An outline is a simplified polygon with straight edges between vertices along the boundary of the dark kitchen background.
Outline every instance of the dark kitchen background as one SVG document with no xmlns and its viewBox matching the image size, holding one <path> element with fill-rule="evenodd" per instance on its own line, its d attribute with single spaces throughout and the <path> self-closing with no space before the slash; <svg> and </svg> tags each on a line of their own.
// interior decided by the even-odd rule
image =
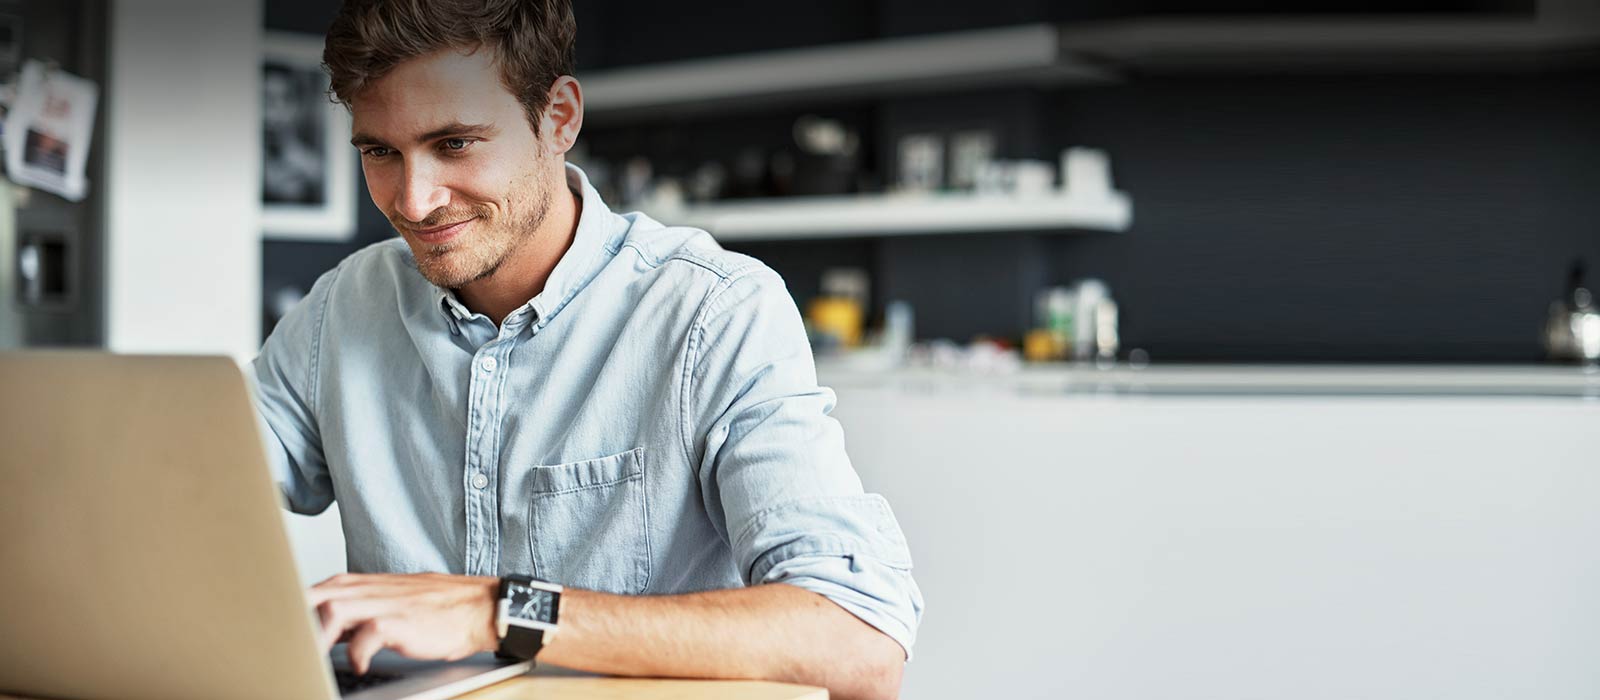
<svg viewBox="0 0 1600 700">
<path fill-rule="evenodd" d="M 1243 37 L 1234 51 L 1081 52 L 1076 58 L 1107 76 L 1093 81 L 1024 79 L 715 103 L 616 115 L 591 113 L 584 130 L 585 157 L 619 166 L 633 157 L 649 160 L 657 175 L 688 179 L 706 162 L 732 163 L 753 149 L 768 157 L 793 148 L 792 125 L 807 114 L 840 124 L 862 142 L 850 191 L 881 191 L 893 177 L 894 140 L 907 133 L 987 129 L 997 135 L 996 156 L 1051 161 L 1067 146 L 1091 146 L 1108 154 L 1115 187 L 1133 200 L 1132 224 L 1125 231 L 1037 230 L 724 242 L 777 268 L 802 308 L 818 293 L 825 268 L 860 267 L 870 278 L 869 316 L 878 319 L 889 301 L 910 302 L 919 339 L 991 336 L 1017 342 L 1035 323 L 1035 294 L 1088 277 L 1104 280 L 1120 307 L 1122 348 L 1143 348 L 1155 362 L 1394 362 L 1527 363 L 1544 359 L 1541 335 L 1549 305 L 1567 292 L 1569 264 L 1578 259 L 1600 264 L 1600 97 L 1593 41 L 1533 47 L 1451 45 L 1422 36 L 1414 49 L 1405 45 L 1343 51 L 1251 48 Z M 1214 23 L 1224 31 L 1240 18 L 1292 25 L 1296 17 L 1340 15 L 1494 22 L 1533 18 L 1536 3 L 1482 0 L 1296 3 L 1292 13 L 1273 3 L 1218 0 L 1058 3 L 1040 1 L 820 0 L 811 3 L 649 2 L 638 0 L 579 0 L 579 79 L 638 66 L 1039 23 L 1067 31 L 1157 18 Z M 360 187 L 358 233 L 348 244 L 270 240 L 263 244 L 264 326 L 275 321 L 274 299 L 291 298 L 350 252 L 394 234 Z M 337 9 L 333 0 L 266 3 L 267 30 L 320 35 Z"/>
</svg>

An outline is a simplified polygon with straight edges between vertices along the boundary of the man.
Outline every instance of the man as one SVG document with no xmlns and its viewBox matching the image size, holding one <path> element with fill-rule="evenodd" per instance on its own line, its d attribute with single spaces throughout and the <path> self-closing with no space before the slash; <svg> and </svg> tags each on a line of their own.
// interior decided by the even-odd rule
<svg viewBox="0 0 1600 700">
<path fill-rule="evenodd" d="M 830 391 L 818 387 L 800 319 L 778 276 L 755 260 L 721 250 L 706 233 L 609 211 L 579 170 L 563 163 L 583 124 L 582 90 L 571 74 L 575 27 L 567 0 L 422 2 L 350 0 L 330 28 L 324 56 L 337 98 L 349 108 L 370 194 L 401 236 L 353 254 L 322 278 L 270 336 L 253 367 L 259 407 L 289 506 L 306 514 L 340 503 L 350 571 L 312 588 L 327 646 L 344 639 L 358 671 L 380 647 L 417 657 L 452 658 L 508 647 L 501 635 L 501 576 L 523 575 L 563 585 L 557 628 L 534 652 L 550 664 L 611 674 L 766 679 L 826 686 L 837 697 L 894 697 L 923 607 L 903 537 L 884 499 L 864 492 L 846 457 Z"/>
</svg>

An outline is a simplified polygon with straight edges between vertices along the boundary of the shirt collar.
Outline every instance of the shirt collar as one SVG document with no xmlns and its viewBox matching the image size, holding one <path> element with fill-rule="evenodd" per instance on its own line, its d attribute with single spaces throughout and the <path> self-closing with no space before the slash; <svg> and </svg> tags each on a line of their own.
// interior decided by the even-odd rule
<svg viewBox="0 0 1600 700">
<path fill-rule="evenodd" d="M 541 327 L 565 306 L 617 251 L 628 225 L 627 220 L 613 215 L 583 171 L 569 162 L 565 165 L 567 188 L 581 197 L 579 219 L 572 243 L 552 271 L 542 291 L 512 313 L 509 319 L 529 308 Z M 438 303 L 456 331 L 456 323 L 474 315 L 457 298 L 452 289 L 435 286 Z"/>
</svg>

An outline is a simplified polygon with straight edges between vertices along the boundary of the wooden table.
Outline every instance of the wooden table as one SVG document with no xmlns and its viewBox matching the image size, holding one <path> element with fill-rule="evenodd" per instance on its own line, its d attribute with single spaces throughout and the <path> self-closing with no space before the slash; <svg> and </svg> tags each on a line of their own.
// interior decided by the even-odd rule
<svg viewBox="0 0 1600 700">
<path fill-rule="evenodd" d="M 724 681 L 622 678 L 570 675 L 544 675 L 540 673 L 521 676 L 460 696 L 460 700 L 828 700 L 828 692 L 822 688 L 761 681 Z M 27 699 L 0 693 L 0 700 L 23 700 Z"/>
<path fill-rule="evenodd" d="M 828 692 L 822 688 L 761 681 L 716 681 L 527 675 L 508 680 L 459 697 L 458 700 L 747 700 L 827 700 Z"/>
</svg>

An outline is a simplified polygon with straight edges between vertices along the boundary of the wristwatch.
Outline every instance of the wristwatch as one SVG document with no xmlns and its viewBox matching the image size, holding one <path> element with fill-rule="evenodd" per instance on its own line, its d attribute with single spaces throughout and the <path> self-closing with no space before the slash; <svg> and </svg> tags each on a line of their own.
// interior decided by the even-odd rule
<svg viewBox="0 0 1600 700">
<path fill-rule="evenodd" d="M 521 575 L 509 575 L 501 578 L 496 623 L 500 641 L 496 654 L 502 658 L 522 660 L 533 659 L 541 649 L 546 639 L 556 632 L 562 586 Z"/>
</svg>

